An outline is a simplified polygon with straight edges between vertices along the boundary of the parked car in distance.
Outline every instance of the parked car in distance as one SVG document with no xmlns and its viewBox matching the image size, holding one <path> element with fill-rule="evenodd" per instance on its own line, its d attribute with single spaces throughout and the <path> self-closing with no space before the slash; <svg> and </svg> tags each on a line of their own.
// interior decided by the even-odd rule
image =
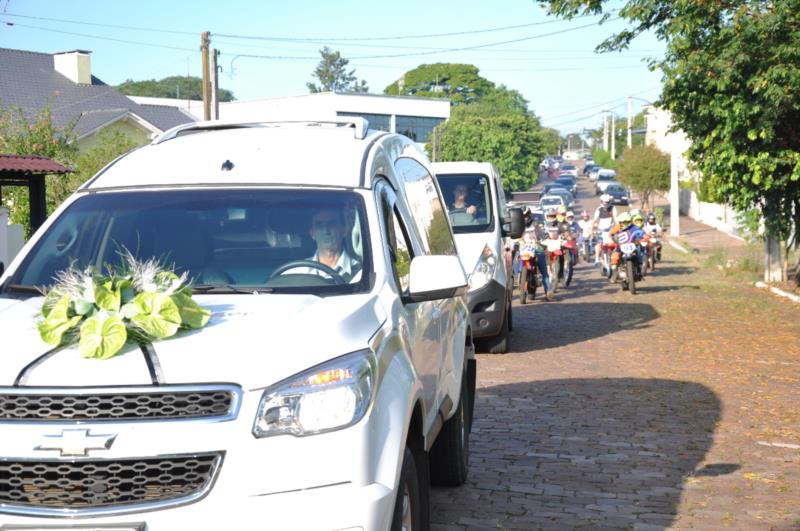
<svg viewBox="0 0 800 531">
<path fill-rule="evenodd" d="M 466 281 L 440 191 L 427 158 L 409 137 L 370 130 L 363 118 L 332 122 L 192 123 L 174 128 L 109 164 L 56 209 L 0 277 L 0 335 L 4 344 L 0 378 L 5 402 L 0 459 L 3 464 L 0 515 L 2 529 L 114 529 L 127 531 L 305 529 L 424 529 L 430 484 L 459 485 L 466 480 L 475 383 L 468 373 L 473 354 Z M 211 313 L 207 326 L 150 343 L 123 342 L 122 352 L 108 360 L 81 357 L 77 344 L 44 343 L 34 316 L 46 300 L 37 289 L 49 286 L 60 272 L 106 271 L 129 265 L 124 250 L 136 259 L 139 283 L 77 282 L 50 313 L 56 323 L 71 328 L 87 313 L 94 343 L 104 345 L 112 331 L 117 342 L 128 304 L 144 305 L 142 326 L 176 329 L 185 317 L 171 297 L 189 297 Z M 194 281 L 190 292 L 148 267 L 153 260 Z M 129 301 L 135 285 L 146 298 Z M 339 257 L 333 268 L 322 262 Z"/>
<path fill-rule="evenodd" d="M 468 305 L 470 311 L 473 336 L 477 350 L 492 353 L 505 353 L 508 348 L 508 339 L 510 330 L 513 293 L 513 271 L 507 270 L 504 258 L 507 238 L 518 239 L 524 230 L 522 210 L 515 207 L 508 209 L 500 173 L 494 165 L 486 162 L 458 161 L 433 164 L 435 175 L 443 194 L 452 225 L 459 257 L 469 280 Z M 460 209 L 452 201 L 460 193 Z"/>
<path fill-rule="evenodd" d="M 605 191 L 611 198 L 611 204 L 629 205 L 630 199 L 630 195 L 627 189 L 619 183 L 611 182 L 606 186 Z"/>
<path fill-rule="evenodd" d="M 560 168 L 560 172 L 563 173 L 568 173 L 574 177 L 577 178 L 578 174 L 577 173 L 577 168 L 574 164 L 570 163 L 564 163 Z"/>
<path fill-rule="evenodd" d="M 575 201 L 574 197 L 570 191 L 564 188 L 559 187 L 555 187 L 548 190 L 548 195 L 556 195 L 560 196 L 564 199 L 564 203 L 567 208 L 570 209 L 574 207 Z"/>
<path fill-rule="evenodd" d="M 567 189 L 573 196 L 577 194 L 577 182 L 576 178 L 569 174 L 565 174 L 558 177 L 552 184 L 555 185 L 552 187 L 559 187 Z"/>
<path fill-rule="evenodd" d="M 595 185 L 595 191 L 596 195 L 600 195 L 605 192 L 606 187 L 612 182 L 616 182 L 616 172 L 612 170 L 603 169 L 598 172 L 598 176 Z"/>
<path fill-rule="evenodd" d="M 588 177 L 591 171 L 595 169 L 599 169 L 600 167 L 599 165 L 589 162 L 587 162 L 582 172 L 585 177 Z"/>
<path fill-rule="evenodd" d="M 565 200 L 562 196 L 558 195 L 544 195 L 540 200 L 539 204 L 541 209 L 545 212 L 551 209 L 555 209 L 559 206 L 567 206 Z"/>
</svg>

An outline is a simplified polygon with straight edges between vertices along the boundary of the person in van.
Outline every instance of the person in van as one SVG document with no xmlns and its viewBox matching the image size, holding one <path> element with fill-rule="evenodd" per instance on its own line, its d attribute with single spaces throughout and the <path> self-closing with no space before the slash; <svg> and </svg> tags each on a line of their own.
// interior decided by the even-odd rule
<svg viewBox="0 0 800 531">
<path fill-rule="evenodd" d="M 466 225 L 475 223 L 475 216 L 478 208 L 474 205 L 469 205 L 467 201 L 469 190 L 466 184 L 457 184 L 453 190 L 453 200 L 450 206 L 449 213 L 451 218 L 451 222 L 455 225 Z"/>
</svg>

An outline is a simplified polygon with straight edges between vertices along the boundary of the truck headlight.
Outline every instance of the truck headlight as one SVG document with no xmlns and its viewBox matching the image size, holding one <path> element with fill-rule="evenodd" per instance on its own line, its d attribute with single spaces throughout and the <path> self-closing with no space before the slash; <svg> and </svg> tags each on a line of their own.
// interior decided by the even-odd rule
<svg viewBox="0 0 800 531">
<path fill-rule="evenodd" d="M 254 436 L 258 438 L 282 434 L 305 436 L 345 428 L 358 422 L 367 411 L 374 393 L 377 363 L 374 353 L 368 350 L 364 350 L 345 355 L 312 368 L 264 390 L 258 409 L 253 429 Z"/>
<path fill-rule="evenodd" d="M 472 273 L 469 278 L 469 290 L 471 291 L 479 289 L 486 285 L 493 279 L 497 262 L 497 257 L 492 249 L 487 244 L 483 250 Z"/>
</svg>

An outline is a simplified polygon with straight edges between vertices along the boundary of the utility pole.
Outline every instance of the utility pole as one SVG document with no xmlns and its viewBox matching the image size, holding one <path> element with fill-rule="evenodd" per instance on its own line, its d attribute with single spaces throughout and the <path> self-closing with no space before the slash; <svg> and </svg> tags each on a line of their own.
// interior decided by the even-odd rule
<svg viewBox="0 0 800 531">
<path fill-rule="evenodd" d="M 213 112 L 212 117 L 213 120 L 219 120 L 219 98 L 218 75 L 217 59 L 220 52 L 214 47 L 211 51 L 211 70 L 212 68 L 211 83 L 212 89 L 211 94 L 212 108 Z"/>
<path fill-rule="evenodd" d="M 615 117 L 612 111 L 611 116 L 611 148 L 610 146 L 611 152 L 611 159 L 615 161 Z"/>
<path fill-rule="evenodd" d="M 211 118 L 210 78 L 209 65 L 209 54 L 210 32 L 206 31 L 201 34 L 201 47 L 202 75 L 202 94 L 203 100 L 204 120 L 209 121 Z"/>
<path fill-rule="evenodd" d="M 604 108 L 602 112 L 603 114 L 603 136 L 602 145 L 603 151 L 608 152 L 608 146 L 609 148 L 608 139 L 608 117 L 607 110 Z"/>
<path fill-rule="evenodd" d="M 627 146 L 629 149 L 632 148 L 632 123 L 633 119 L 632 112 L 632 100 L 630 96 L 627 99 L 628 124 L 627 125 Z"/>
</svg>

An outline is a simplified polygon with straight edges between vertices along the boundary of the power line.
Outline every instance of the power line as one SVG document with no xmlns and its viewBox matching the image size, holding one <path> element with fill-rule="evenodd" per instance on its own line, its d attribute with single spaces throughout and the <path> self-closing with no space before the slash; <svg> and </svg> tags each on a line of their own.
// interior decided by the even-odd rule
<svg viewBox="0 0 800 531">
<path fill-rule="evenodd" d="M 516 25 L 478 30 L 473 30 L 436 34 L 424 34 L 393 36 L 369 37 L 349 37 L 345 38 L 329 37 L 325 38 L 319 37 L 280 37 L 258 36 L 215 33 L 214 36 L 252 40 L 262 40 L 292 42 L 312 42 L 316 43 L 327 42 L 371 41 L 417 39 L 446 37 L 467 35 L 503 31 L 557 23 L 563 20 L 549 20 Z M 584 15 L 576 18 L 582 18 L 596 15 Z"/>
<path fill-rule="evenodd" d="M 150 42 L 136 41 L 93 35 L 41 27 L 33 26 L 11 22 L 0 19 L 0 21 L 11 27 L 18 27 L 56 33 L 95 39 L 129 44 L 133 44 L 141 46 L 146 46 L 164 49 L 168 49 L 193 52 L 198 51 L 195 49 L 183 48 L 174 46 L 155 44 Z"/>
<path fill-rule="evenodd" d="M 574 110 L 570 112 L 564 113 L 557 115 L 550 116 L 546 118 L 542 118 L 542 120 L 550 120 L 583 112 L 590 110 L 602 105 L 606 106 L 619 101 L 619 99 L 615 99 L 610 101 L 600 102 L 596 103 L 581 109 Z M 647 93 L 653 90 L 659 89 L 662 87 L 653 87 L 631 94 L 631 96 L 636 96 Z M 611 108 L 618 108 L 622 103 L 621 103 Z M 623 103 L 627 103 L 626 101 Z"/>
<path fill-rule="evenodd" d="M 162 33 L 171 34 L 196 36 L 199 32 L 189 32 L 143 27 L 108 24 L 94 23 L 90 22 L 64 19 L 59 19 L 8 13 L 3 13 L 4 16 L 44 21 L 83 25 L 115 29 L 121 29 Z"/>
<path fill-rule="evenodd" d="M 368 59 L 380 59 L 404 57 L 421 56 L 452 52 L 467 51 L 491 47 L 501 45 L 521 42 L 558 35 L 583 29 L 597 25 L 599 23 L 595 22 L 589 24 L 560 30 L 548 33 L 536 35 L 515 39 L 471 46 L 452 48 L 445 48 L 433 51 L 417 52 L 398 54 L 377 55 L 363 56 L 354 56 L 349 59 L 353 60 Z M 318 60 L 319 56 L 278 56 L 247 54 L 235 54 L 237 58 L 269 59 L 278 60 L 290 60 L 297 59 L 306 60 L 311 59 Z M 610 20 L 618 20 L 618 17 Z"/>
</svg>

